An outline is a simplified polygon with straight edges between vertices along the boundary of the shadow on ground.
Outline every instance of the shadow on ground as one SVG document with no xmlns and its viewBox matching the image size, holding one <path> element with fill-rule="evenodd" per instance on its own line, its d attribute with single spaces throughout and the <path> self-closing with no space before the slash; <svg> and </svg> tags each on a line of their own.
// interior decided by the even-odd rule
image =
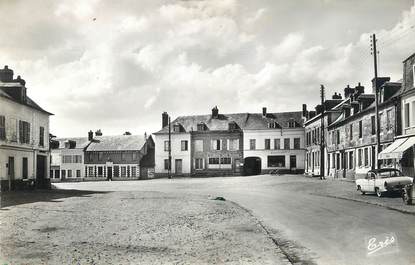
<svg viewBox="0 0 415 265">
<path fill-rule="evenodd" d="M 70 190 L 36 190 L 32 191 L 24 191 L 2 192 L 0 194 L 0 208 L 24 204 L 39 202 L 61 202 L 58 200 L 70 197 L 88 197 L 92 194 L 99 194 L 108 193 L 110 192 L 92 191 Z"/>
</svg>

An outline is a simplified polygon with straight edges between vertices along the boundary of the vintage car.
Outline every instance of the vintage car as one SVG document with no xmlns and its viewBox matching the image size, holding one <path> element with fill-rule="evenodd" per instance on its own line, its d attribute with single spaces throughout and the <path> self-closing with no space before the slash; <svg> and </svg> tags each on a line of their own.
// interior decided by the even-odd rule
<svg viewBox="0 0 415 265">
<path fill-rule="evenodd" d="M 402 192 L 405 185 L 412 183 L 413 179 L 407 176 L 403 176 L 401 172 L 397 169 L 391 168 L 385 168 L 381 169 L 370 170 L 366 175 L 365 178 L 356 180 L 356 186 L 357 190 L 363 194 L 368 193 L 376 193 L 379 198 L 385 193 L 395 191 Z"/>
</svg>

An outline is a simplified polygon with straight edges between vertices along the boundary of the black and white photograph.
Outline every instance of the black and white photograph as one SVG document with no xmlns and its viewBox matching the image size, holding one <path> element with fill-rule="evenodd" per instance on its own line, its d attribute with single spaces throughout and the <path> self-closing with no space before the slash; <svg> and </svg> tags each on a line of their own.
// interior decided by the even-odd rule
<svg viewBox="0 0 415 265">
<path fill-rule="evenodd" d="M 104 265 L 109 264 L 212 265 L 415 265 L 415 0 L 0 0 L 0 265 Z"/>
</svg>

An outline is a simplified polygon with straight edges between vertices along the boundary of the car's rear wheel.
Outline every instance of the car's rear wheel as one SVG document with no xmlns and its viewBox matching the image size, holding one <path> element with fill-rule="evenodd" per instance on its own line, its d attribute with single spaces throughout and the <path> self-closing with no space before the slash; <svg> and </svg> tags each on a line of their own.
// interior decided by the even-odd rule
<svg viewBox="0 0 415 265">
<path fill-rule="evenodd" d="M 362 191 L 361 187 L 359 184 L 357 187 L 357 190 L 361 192 L 362 195 L 365 195 L 366 192 Z"/>
<path fill-rule="evenodd" d="M 379 188 L 375 188 L 375 192 L 378 197 L 382 197 L 383 194 L 382 193 Z"/>
</svg>

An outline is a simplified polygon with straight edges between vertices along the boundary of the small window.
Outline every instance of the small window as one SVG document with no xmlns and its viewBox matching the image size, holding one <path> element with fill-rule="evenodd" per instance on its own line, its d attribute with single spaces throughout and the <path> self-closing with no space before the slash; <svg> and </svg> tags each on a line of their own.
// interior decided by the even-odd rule
<svg viewBox="0 0 415 265">
<path fill-rule="evenodd" d="M 81 171 L 80 170 L 76 170 L 76 177 L 79 178 L 81 177 Z"/>
<path fill-rule="evenodd" d="M 288 138 L 284 138 L 284 149 L 290 149 L 290 139 Z"/>
<path fill-rule="evenodd" d="M 176 132 L 180 132 L 181 130 L 180 129 L 180 125 L 179 124 L 175 124 L 174 126 L 173 124 L 173 131 Z"/>
<path fill-rule="evenodd" d="M 5 120 L 5 116 L 0 115 L 0 140 L 5 140 L 6 138 L 6 131 Z"/>
<path fill-rule="evenodd" d="M 256 148 L 256 141 L 257 140 L 253 139 L 248 140 L 250 141 L 250 150 L 255 150 Z"/>
<path fill-rule="evenodd" d="M 40 127 L 39 130 L 39 146 L 44 147 L 44 127 Z"/>
<path fill-rule="evenodd" d="M 281 149 L 281 146 L 280 139 L 274 139 L 274 149 L 277 150 Z"/>
<path fill-rule="evenodd" d="M 265 139 L 265 149 L 268 150 L 270 149 L 270 139 Z"/>
<path fill-rule="evenodd" d="M 205 131 L 205 127 L 206 128 L 204 123 L 200 123 L 198 124 L 197 125 L 197 131 Z"/>
<path fill-rule="evenodd" d="M 188 141 L 186 140 L 182 140 L 181 143 L 181 151 L 187 151 L 188 149 Z"/>
<path fill-rule="evenodd" d="M 164 141 L 164 151 L 169 151 L 169 141 L 167 140 L 168 141 Z"/>
</svg>

